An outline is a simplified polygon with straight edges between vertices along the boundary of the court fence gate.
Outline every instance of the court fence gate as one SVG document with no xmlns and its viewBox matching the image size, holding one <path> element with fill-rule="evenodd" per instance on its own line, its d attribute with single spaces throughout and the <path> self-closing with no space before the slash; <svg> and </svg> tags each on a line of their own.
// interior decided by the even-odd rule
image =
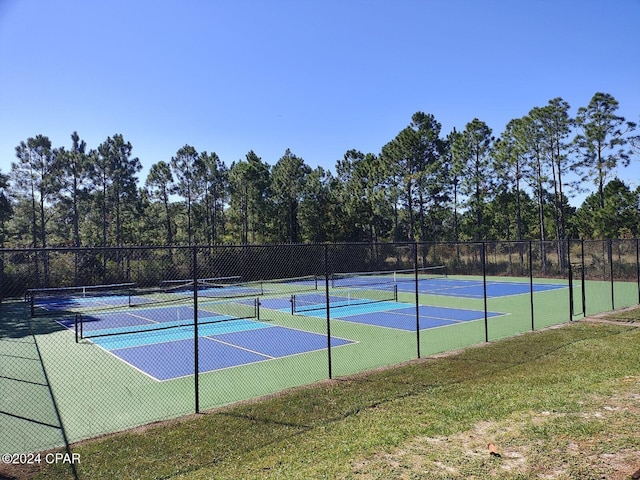
<svg viewBox="0 0 640 480">
<path fill-rule="evenodd" d="M 576 320 L 583 317 L 640 303 L 640 251 L 638 239 L 507 242 L 152 246 L 84 248 L 10 249 L 0 251 L 0 386 L 5 393 L 0 399 L 0 450 L 9 454 L 67 447 L 80 440 L 206 410 L 298 386 L 352 374 Z"/>
</svg>

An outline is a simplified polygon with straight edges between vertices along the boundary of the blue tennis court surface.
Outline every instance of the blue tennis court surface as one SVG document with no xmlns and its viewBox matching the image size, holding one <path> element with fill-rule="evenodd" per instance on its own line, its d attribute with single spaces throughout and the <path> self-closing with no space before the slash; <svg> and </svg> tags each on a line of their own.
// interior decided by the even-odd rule
<svg viewBox="0 0 640 480">
<path fill-rule="evenodd" d="M 139 309 L 106 313 L 102 312 L 83 316 L 82 329 L 87 336 L 91 336 L 91 341 L 142 372 L 157 380 L 166 380 L 193 375 L 194 369 L 194 310 L 188 306 Z M 231 319 L 225 315 L 198 309 L 198 341 L 199 369 L 201 373 L 278 358 L 325 349 L 327 345 L 327 335 L 319 334 L 275 325 L 251 319 Z M 330 346 L 335 347 L 356 343 L 347 339 L 332 337 Z M 75 329 L 75 318 L 64 318 L 58 322 L 70 329 Z"/>
<path fill-rule="evenodd" d="M 418 285 L 419 294 L 427 294 L 458 297 L 480 299 L 484 298 L 484 285 L 482 280 L 471 280 L 447 278 L 432 278 L 434 279 L 419 280 Z M 531 290 L 531 285 L 527 282 L 499 281 L 492 280 L 487 282 L 486 289 L 487 298 L 496 298 L 515 295 L 529 294 Z M 543 283 L 533 283 L 533 293 L 568 288 L 568 285 L 563 284 Z M 407 292 L 415 292 L 415 284 L 410 282 L 400 282 L 398 285 L 398 291 Z"/>
<path fill-rule="evenodd" d="M 89 309 L 104 305 L 116 308 L 82 315 L 82 335 L 123 361 L 156 380 L 167 380 L 193 375 L 195 346 L 193 320 L 196 312 L 189 305 L 157 306 L 144 305 L 144 297 L 136 299 L 137 308 L 117 308 L 125 305 L 132 305 L 130 295 L 114 296 L 59 299 L 44 303 L 43 308 L 60 311 L 76 307 Z M 321 289 L 274 298 L 251 299 L 237 298 L 231 303 L 203 302 L 198 311 L 198 336 L 199 368 L 202 373 L 325 349 L 327 345 L 326 335 L 276 325 L 259 320 L 258 307 L 313 317 L 326 318 L 326 293 Z M 401 303 L 394 292 L 415 293 L 415 283 L 401 280 L 393 283 L 393 288 L 378 278 L 368 277 L 361 280 L 349 278 L 350 286 L 334 282 L 330 292 L 330 315 L 332 319 L 366 325 L 415 332 L 417 325 L 420 330 L 485 319 L 485 312 L 481 310 L 423 305 L 418 306 L 418 320 L 416 326 L 416 306 L 411 303 Z M 419 279 L 418 293 L 480 299 L 485 295 L 485 286 L 481 280 L 442 278 Z M 525 294 L 566 288 L 564 284 L 503 281 L 492 280 L 486 283 L 486 297 L 494 298 Z M 348 339 L 331 337 L 331 347 L 356 343 Z M 74 318 L 65 318 L 58 322 L 70 329 L 76 328 Z M 491 311 L 486 313 L 487 319 L 507 314 Z M 213 290 L 215 295 L 234 287 Z M 309 281 L 310 287 L 318 284 Z M 252 315 L 253 306 L 257 314 Z"/>
<path fill-rule="evenodd" d="M 253 321 L 232 320 L 224 323 L 199 327 L 198 349 L 199 353 L 199 371 L 203 373 L 278 358 L 325 349 L 327 345 L 327 337 L 324 335 Z M 94 342 L 139 370 L 158 380 L 166 380 L 193 375 L 194 369 L 194 349 L 193 328 L 183 327 L 179 331 L 165 330 L 160 332 L 126 335 L 143 337 L 137 346 L 135 338 L 125 342 L 115 337 L 94 338 Z M 351 340 L 332 337 L 331 342 L 332 348 L 353 343 Z M 239 331 L 230 331 L 237 327 Z M 241 325 L 233 325 L 237 321 Z M 252 324 L 248 329 L 246 324 Z"/>
<path fill-rule="evenodd" d="M 467 298 L 484 298 L 484 285 L 482 279 L 453 278 L 444 276 L 426 278 L 418 278 L 418 293 L 425 294 Z M 338 278 L 333 281 L 332 286 L 339 288 L 379 289 L 386 285 L 396 284 L 399 292 L 415 293 L 415 281 L 413 275 L 409 275 L 405 272 L 402 276 L 396 276 L 392 274 L 357 275 Z M 495 298 L 516 295 L 527 294 L 531 292 L 531 284 L 527 281 L 521 281 L 488 279 L 486 286 L 487 298 Z M 565 288 L 568 288 L 568 284 L 549 283 L 535 281 L 532 287 L 534 293 Z"/>
<path fill-rule="evenodd" d="M 34 305 L 49 311 L 59 311 L 105 307 L 136 306 L 150 305 L 158 302 L 158 298 L 151 295 L 129 294 L 116 294 L 95 296 L 87 295 L 72 295 L 37 299 Z M 256 295 L 263 295 L 263 290 L 257 287 L 239 286 L 227 286 L 218 288 L 198 288 L 198 297 L 204 299 L 220 299 Z M 157 295 L 164 296 L 165 301 L 178 301 L 182 299 L 190 300 L 193 296 L 193 287 L 183 289 L 175 289 L 169 292 L 161 292 Z"/>
<path fill-rule="evenodd" d="M 380 302 L 376 303 L 330 308 L 331 318 L 346 321 L 381 327 L 410 331 L 416 331 L 416 309 L 415 305 L 397 302 Z M 485 316 L 484 311 L 458 308 L 419 305 L 418 310 L 420 330 L 477 320 L 483 320 Z M 321 316 L 326 315 L 326 310 L 300 312 L 306 316 Z M 487 318 L 501 316 L 506 314 L 497 312 L 487 312 Z"/>
<path fill-rule="evenodd" d="M 80 308 L 109 307 L 126 306 L 132 302 L 132 297 L 128 295 L 111 295 L 109 296 L 95 296 L 97 297 L 88 296 L 84 297 L 80 296 L 74 296 L 55 298 L 46 298 L 38 299 L 37 306 L 49 311 L 59 311 Z M 143 297 L 135 297 L 135 302 L 139 304 L 152 302 L 151 300 Z"/>
</svg>

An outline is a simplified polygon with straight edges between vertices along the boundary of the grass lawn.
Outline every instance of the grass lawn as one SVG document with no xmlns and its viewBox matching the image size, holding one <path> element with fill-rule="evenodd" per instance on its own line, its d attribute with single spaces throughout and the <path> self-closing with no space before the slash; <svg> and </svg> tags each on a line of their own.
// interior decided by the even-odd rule
<svg viewBox="0 0 640 480">
<path fill-rule="evenodd" d="M 640 332 L 640 310 L 610 316 L 614 321 L 583 321 L 470 348 L 456 353 L 414 361 L 399 366 L 294 389 L 265 398 L 72 445 L 72 452 L 80 456 L 75 471 L 81 479 L 198 479 L 225 478 L 458 479 L 629 479 L 640 467 Z M 68 465 L 60 463 L 31 469 L 0 464 L 0 478 L 74 478 Z M 498 455 L 491 454 L 487 446 L 493 444 Z"/>
</svg>

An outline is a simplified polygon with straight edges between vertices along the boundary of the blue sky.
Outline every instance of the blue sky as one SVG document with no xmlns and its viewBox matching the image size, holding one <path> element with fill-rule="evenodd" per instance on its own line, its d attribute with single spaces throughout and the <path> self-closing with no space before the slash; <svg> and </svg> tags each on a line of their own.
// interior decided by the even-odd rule
<svg viewBox="0 0 640 480">
<path fill-rule="evenodd" d="M 216 152 L 228 166 L 251 150 L 273 166 L 288 148 L 312 167 L 322 166 L 335 172 L 335 163 L 351 148 L 376 153 L 406 125 L 415 111 L 431 112 L 442 125 L 444 135 L 477 117 L 487 123 L 497 137 L 508 122 L 559 96 L 571 104 L 573 114 L 599 91 L 612 94 L 620 103 L 619 114 L 634 122 L 640 122 L 640 0 L 229 0 L 0 0 L 0 172 L 8 173 L 19 142 L 38 134 L 48 135 L 55 146 L 71 146 L 70 134 L 76 130 L 92 149 L 114 133 L 122 133 L 145 168 L 139 175 L 141 186 L 152 163 L 169 159 L 186 143 L 201 151 Z M 640 184 L 639 166 L 619 170 L 618 175 L 634 187 Z"/>
</svg>

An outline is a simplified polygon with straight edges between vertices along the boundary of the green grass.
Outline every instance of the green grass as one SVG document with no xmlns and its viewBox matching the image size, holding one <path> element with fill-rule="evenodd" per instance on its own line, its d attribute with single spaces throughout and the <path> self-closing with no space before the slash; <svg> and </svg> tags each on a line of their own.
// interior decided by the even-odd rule
<svg viewBox="0 0 640 480">
<path fill-rule="evenodd" d="M 504 340 L 441 357 L 414 361 L 395 367 L 328 381 L 225 408 L 73 445 L 72 451 L 80 455 L 81 463 L 76 466 L 81 479 L 140 478 L 208 479 L 213 478 L 356 478 L 360 479 L 417 478 L 441 479 L 628 478 L 640 465 L 640 439 L 636 434 L 640 413 L 640 349 L 640 329 L 629 323 L 612 324 L 581 322 Z M 45 466 L 39 471 L 23 471 L 22 476 L 40 478 L 72 478 L 69 468 L 60 464 Z M 494 442 L 502 457 L 489 456 L 486 445 Z"/>
</svg>

